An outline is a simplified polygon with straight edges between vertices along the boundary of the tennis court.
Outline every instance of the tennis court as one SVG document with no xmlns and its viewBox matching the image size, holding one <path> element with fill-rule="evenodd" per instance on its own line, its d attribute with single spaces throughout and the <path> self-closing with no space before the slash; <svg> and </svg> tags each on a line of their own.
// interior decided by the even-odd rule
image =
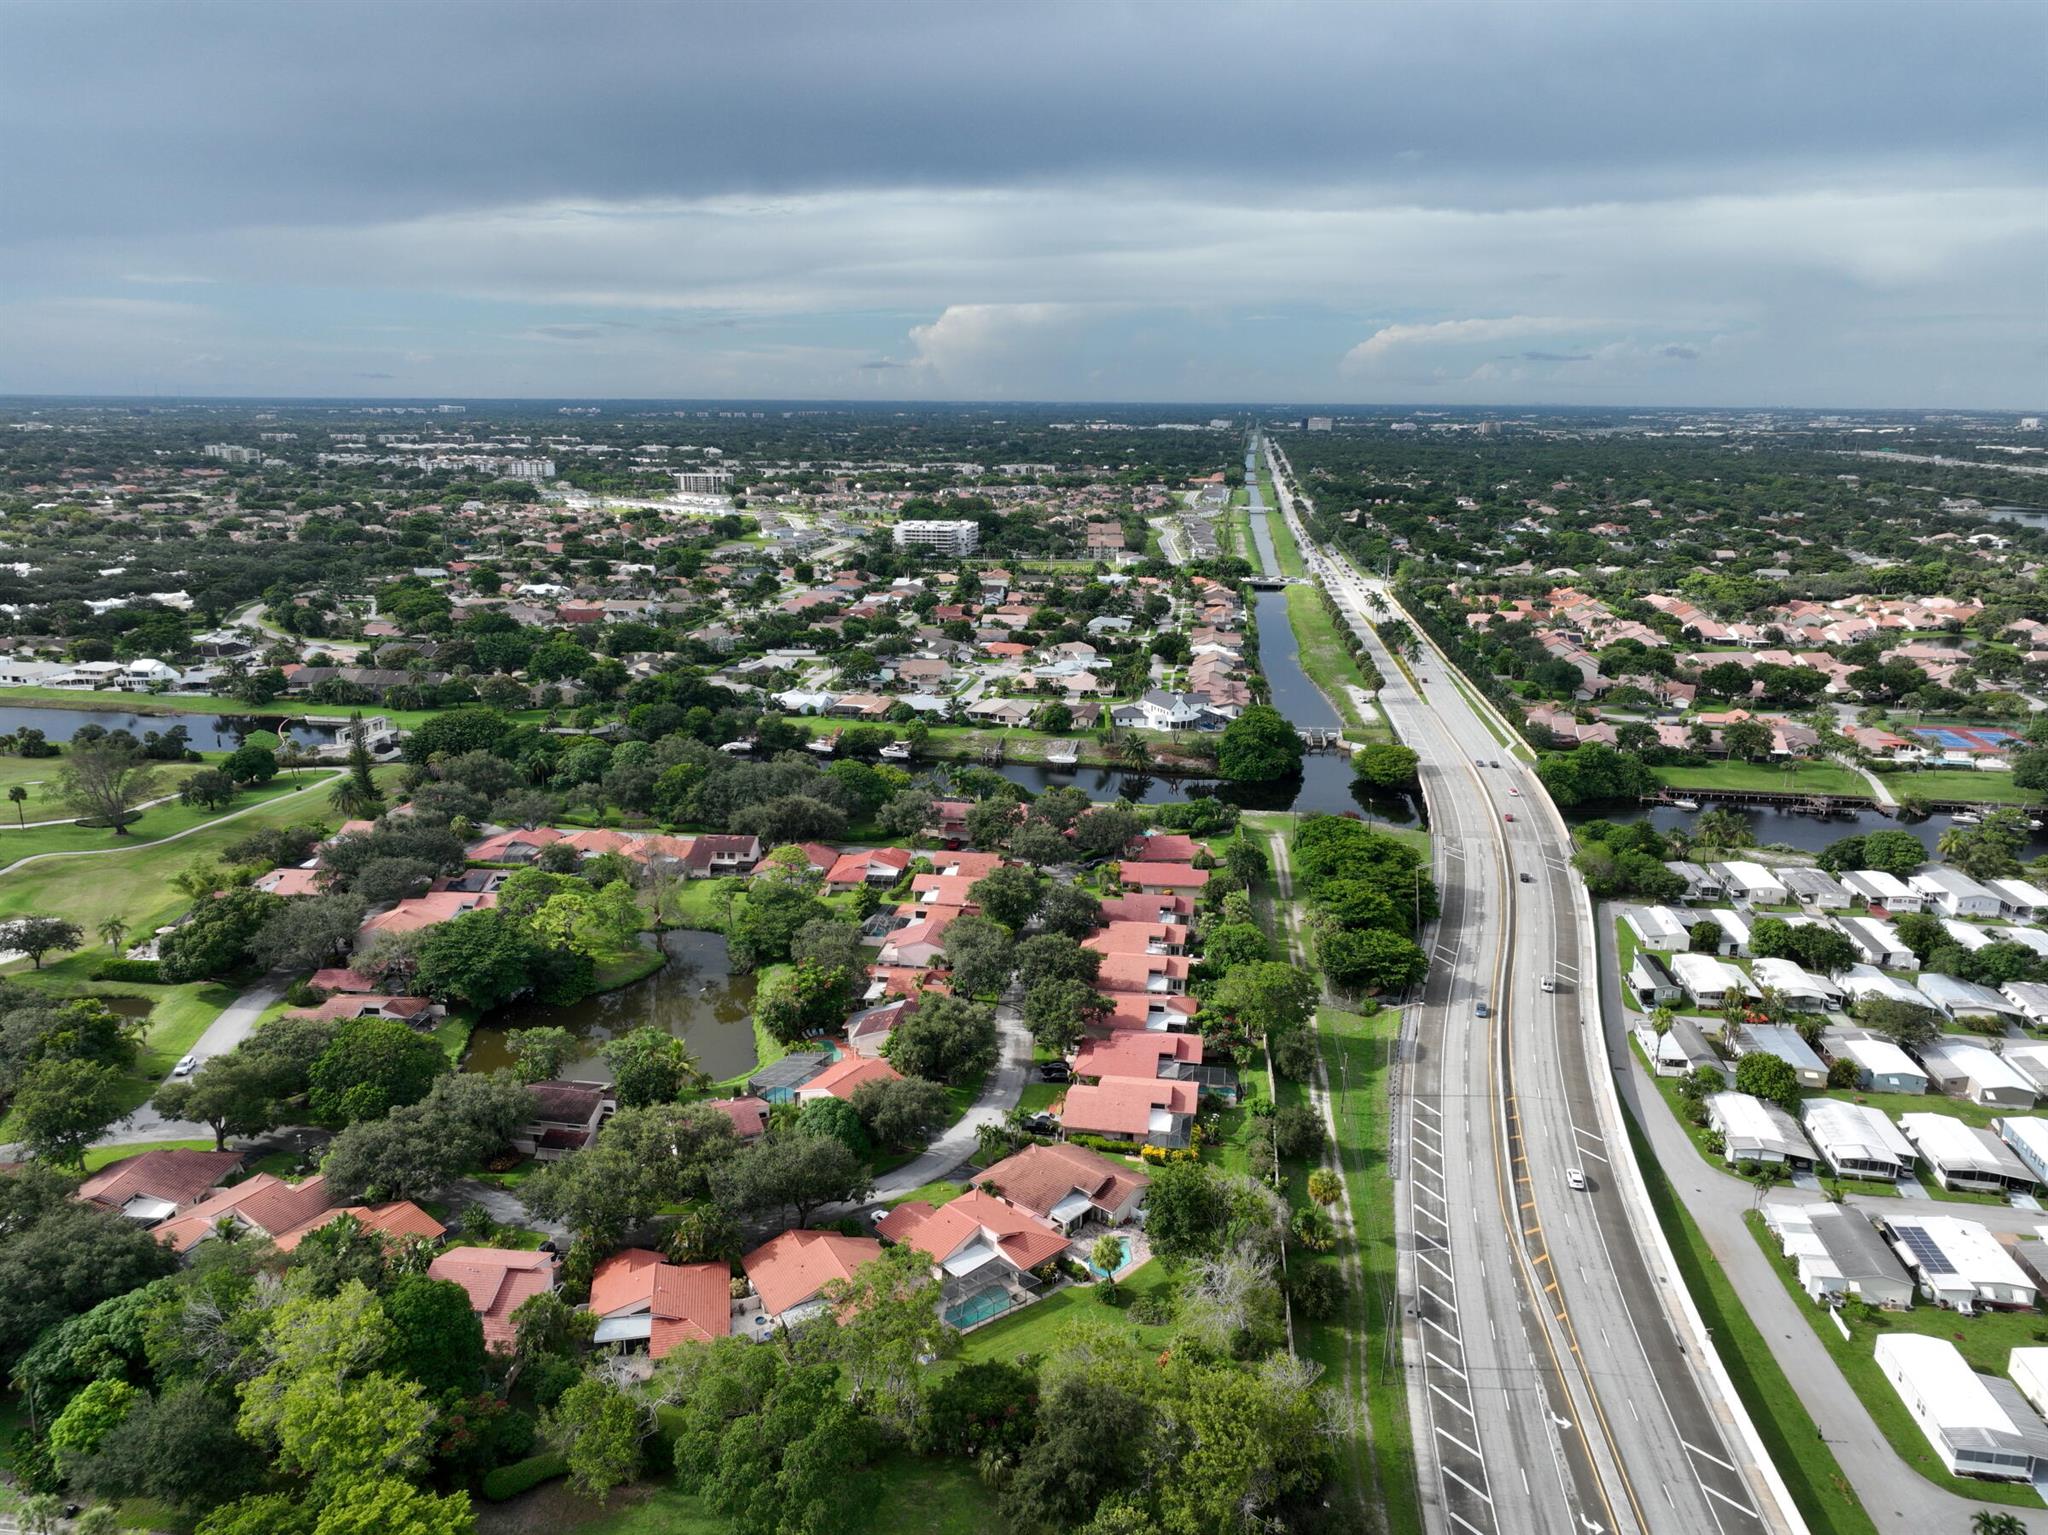
<svg viewBox="0 0 2048 1535">
<path fill-rule="evenodd" d="M 1964 752 L 1996 752 L 2017 738 L 2012 732 L 1999 729 L 1961 726 L 1933 727 L 1911 727 L 1911 734 L 1933 742 L 1944 750 Z"/>
</svg>

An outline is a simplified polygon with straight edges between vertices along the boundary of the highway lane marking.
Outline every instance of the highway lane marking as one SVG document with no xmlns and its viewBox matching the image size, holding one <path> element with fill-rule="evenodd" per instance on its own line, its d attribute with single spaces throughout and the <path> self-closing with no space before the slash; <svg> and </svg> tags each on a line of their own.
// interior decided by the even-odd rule
<svg viewBox="0 0 2048 1535">
<path fill-rule="evenodd" d="M 1453 1277 L 1448 1270 L 1444 1269 L 1422 1253 L 1418 1252 L 1417 1257 L 1422 1262 L 1442 1276 L 1446 1282 L 1455 1283 Z"/>
<path fill-rule="evenodd" d="M 1610 1160 L 1604 1156 L 1604 1154 L 1585 1148 L 1580 1148 L 1580 1154 L 1606 1163 Z"/>
<path fill-rule="evenodd" d="M 1468 1378 L 1463 1371 L 1437 1356 L 1432 1352 L 1425 1350 L 1426 1357 L 1442 1368 L 1458 1376 L 1461 1381 L 1467 1381 Z"/>
<path fill-rule="evenodd" d="M 1461 1337 L 1438 1323 L 1432 1318 L 1425 1316 L 1420 1319 L 1426 1325 L 1456 1346 L 1463 1352 L 1464 1347 Z"/>
<path fill-rule="evenodd" d="M 1680 1442 L 1684 1448 L 1694 1454 L 1705 1458 L 1740 1476 L 1739 1468 L 1725 1459 L 1687 1441 L 1681 1437 Z"/>
<path fill-rule="evenodd" d="M 1444 1309 L 1449 1312 L 1455 1312 L 1455 1306 L 1427 1286 L 1418 1280 L 1417 1285 L 1418 1290 Z"/>
<path fill-rule="evenodd" d="M 1440 1470 L 1443 1475 L 1457 1482 L 1486 1503 L 1490 1510 L 1493 1506 L 1493 1501 L 1487 1493 L 1466 1479 L 1448 1468 L 1440 1465 Z"/>
<path fill-rule="evenodd" d="M 1471 1406 L 1461 1403 L 1432 1381 L 1429 1387 L 1434 1393 L 1473 1421 L 1476 1426 L 1476 1413 Z"/>
<path fill-rule="evenodd" d="M 1445 1509 L 1446 1516 L 1476 1535 L 1487 1535 L 1486 1531 L 1464 1518 L 1454 1510 L 1447 1507 Z M 1488 1499 L 1489 1507 L 1492 1500 Z"/>
<path fill-rule="evenodd" d="M 1466 1443 L 1439 1425 L 1434 1425 L 1434 1432 L 1476 1459 L 1480 1459 L 1480 1453 L 1476 1447 Z"/>
<path fill-rule="evenodd" d="M 1701 1481 L 1698 1486 L 1709 1496 L 1716 1498 L 1734 1508 L 1749 1518 L 1756 1519 L 1760 1517 L 1752 1506 L 1729 1497 Z"/>
<path fill-rule="evenodd" d="M 1441 1119 L 1441 1112 L 1430 1104 L 1420 1099 L 1415 1099 L 1412 1104 L 1416 1108 L 1426 1110 L 1436 1117 Z"/>
</svg>

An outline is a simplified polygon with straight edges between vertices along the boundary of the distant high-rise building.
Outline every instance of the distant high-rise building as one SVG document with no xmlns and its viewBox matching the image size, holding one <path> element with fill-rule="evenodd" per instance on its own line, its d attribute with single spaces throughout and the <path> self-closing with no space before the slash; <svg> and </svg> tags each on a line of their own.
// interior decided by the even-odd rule
<svg viewBox="0 0 2048 1535">
<path fill-rule="evenodd" d="M 733 474 L 726 471 L 680 471 L 675 474 L 679 492 L 686 494 L 717 495 L 729 493 Z"/>
<path fill-rule="evenodd" d="M 2019 419 L 2018 428 L 2024 431 L 2040 431 L 2042 427 L 2042 418 L 2038 416 L 2027 416 Z"/>
<path fill-rule="evenodd" d="M 238 445 L 220 443 L 206 445 L 202 450 L 205 457 L 229 463 L 244 464 L 257 462 L 261 456 L 258 450 Z"/>
<path fill-rule="evenodd" d="M 957 557 L 971 555 L 978 548 L 979 525 L 971 520 L 909 520 L 898 522 L 893 529 L 893 541 L 899 547 L 919 547 Z"/>
<path fill-rule="evenodd" d="M 1305 421 L 1305 429 L 1310 432 L 1331 432 L 1333 428 L 1333 418 L 1326 416 L 1308 416 Z"/>
<path fill-rule="evenodd" d="M 552 458 L 516 458 L 507 461 L 504 472 L 508 478 L 537 481 L 555 478 L 556 464 Z"/>
</svg>

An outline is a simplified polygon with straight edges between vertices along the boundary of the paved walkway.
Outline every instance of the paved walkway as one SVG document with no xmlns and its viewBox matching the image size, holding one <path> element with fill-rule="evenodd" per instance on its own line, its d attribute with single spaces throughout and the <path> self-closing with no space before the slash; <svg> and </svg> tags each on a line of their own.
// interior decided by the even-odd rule
<svg viewBox="0 0 2048 1535">
<path fill-rule="evenodd" d="M 1664 1174 L 1704 1236 L 1711 1251 L 1875 1524 L 1899 1535 L 1966 1530 L 1981 1503 L 1945 1492 L 1907 1465 L 1892 1448 L 1783 1283 L 1743 1217 L 1757 1203 L 1754 1185 L 1708 1164 L 1678 1121 L 1626 1037 L 1626 1012 L 1616 982 L 1611 928 L 1603 924 L 1599 937 L 1601 1006 L 1611 1058 L 1629 1061 L 1616 1080 L 1622 1098 L 1648 1138 Z M 1776 1203 L 1808 1203 L 1814 1196 L 1802 1190 L 1779 1188 L 1768 1197 Z M 2048 1531 L 2048 1515 L 2016 1509 L 2031 1530 Z M 1971 1216 L 2021 1215 L 2025 1212 L 1971 1208 Z"/>
<path fill-rule="evenodd" d="M 871 1201 L 893 1199 L 946 1176 L 975 1155 L 981 1125 L 1004 1122 L 1010 1110 L 1019 1104 L 1032 1061 L 1033 1043 L 1014 996 L 1006 997 L 996 1010 L 999 1057 L 975 1103 L 919 1156 L 877 1180 Z"/>
<path fill-rule="evenodd" d="M 345 773 L 346 769 L 323 769 L 320 778 L 280 795 L 253 803 L 159 838 L 130 840 L 124 843 L 101 848 L 46 852 L 26 856 L 0 868 L 0 876 L 42 860 L 101 857 L 155 847 L 176 841 L 260 810 L 291 801 L 297 797 L 331 785 Z"/>
<path fill-rule="evenodd" d="M 201 1062 L 231 1050 L 249 1037 L 259 1017 L 282 998 L 293 976 L 274 972 L 241 994 L 215 1018 L 189 1052 Z M 106 1145 L 177 1139 L 211 1139 L 212 1131 L 204 1125 L 168 1120 L 146 1103 L 102 1137 L 97 1144 Z"/>
</svg>

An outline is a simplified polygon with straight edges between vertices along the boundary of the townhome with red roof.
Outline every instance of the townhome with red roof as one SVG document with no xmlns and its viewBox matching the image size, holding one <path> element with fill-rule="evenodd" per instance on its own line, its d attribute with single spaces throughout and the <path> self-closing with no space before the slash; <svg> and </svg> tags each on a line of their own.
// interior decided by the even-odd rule
<svg viewBox="0 0 2048 1535">
<path fill-rule="evenodd" d="M 1184 953 L 1189 930 L 1186 926 L 1157 923 L 1123 921 L 1111 923 L 1082 941 L 1083 947 L 1102 954 L 1179 955 Z"/>
<path fill-rule="evenodd" d="M 1103 993 L 1180 994 L 1185 992 L 1194 961 L 1189 956 L 1145 953 L 1110 953 L 1103 956 L 1096 980 L 1096 988 Z"/>
<path fill-rule="evenodd" d="M 794 1096 L 799 1103 L 825 1097 L 835 1097 L 849 1102 L 860 1086 L 870 1082 L 901 1080 L 901 1074 L 882 1059 L 848 1055 L 835 1061 L 795 1089 Z"/>
<path fill-rule="evenodd" d="M 1112 1078 L 1093 1085 L 1075 1085 L 1067 1090 L 1059 1115 L 1064 1130 L 1069 1134 L 1079 1133 L 1173 1149 L 1188 1146 L 1199 1099 L 1199 1088 L 1195 1082 Z"/>
<path fill-rule="evenodd" d="M 951 1325 L 966 1325 L 1034 1298 L 1043 1282 L 1031 1272 L 1061 1256 L 1070 1244 L 1068 1235 L 1035 1214 L 985 1192 L 973 1190 L 937 1207 L 922 1201 L 908 1201 L 892 1209 L 876 1228 L 885 1240 L 908 1245 L 930 1259 L 941 1284 L 942 1314 Z M 1010 1304 L 995 1306 L 998 1296 Z"/>
<path fill-rule="evenodd" d="M 1111 1226 L 1124 1224 L 1135 1216 L 1151 1180 L 1147 1172 L 1127 1166 L 1089 1148 L 1062 1142 L 1051 1145 L 1029 1144 L 1016 1153 L 987 1168 L 977 1184 L 1011 1204 L 1028 1211 L 1071 1237 L 1084 1223 L 1098 1222 Z"/>
<path fill-rule="evenodd" d="M 874 1238 L 847 1236 L 835 1231 L 787 1230 L 745 1254 L 740 1262 L 753 1291 L 752 1303 L 741 1309 L 755 1325 L 794 1324 L 822 1310 L 820 1292 L 832 1282 L 851 1280 L 861 1266 L 881 1256 L 882 1244 Z"/>
<path fill-rule="evenodd" d="M 513 1313 L 529 1297 L 555 1289 L 558 1264 L 554 1254 L 493 1248 L 463 1247 L 449 1249 L 437 1255 L 427 1268 L 427 1277 L 460 1285 L 467 1294 L 472 1310 L 480 1319 L 487 1349 L 508 1353 L 517 1341 Z"/>
<path fill-rule="evenodd" d="M 1155 863 L 1127 861 L 1118 866 L 1118 877 L 1123 884 L 1133 890 L 1148 895 L 1168 894 L 1190 896 L 1197 894 L 1205 887 L 1211 877 L 1209 871 L 1197 869 L 1186 863 Z"/>
<path fill-rule="evenodd" d="M 907 848 L 878 848 L 839 854 L 826 869 L 825 884 L 830 891 L 854 890 L 864 886 L 893 884 L 907 872 L 914 856 Z"/>
<path fill-rule="evenodd" d="M 731 1270 L 725 1262 L 670 1264 L 658 1253 L 644 1249 L 626 1249 L 607 1258 L 593 1273 L 587 1309 L 599 1319 L 592 1342 L 616 1347 L 620 1352 L 637 1352 L 642 1344 L 650 1362 L 659 1361 L 679 1343 L 711 1341 L 730 1335 L 733 1311 Z"/>
</svg>

